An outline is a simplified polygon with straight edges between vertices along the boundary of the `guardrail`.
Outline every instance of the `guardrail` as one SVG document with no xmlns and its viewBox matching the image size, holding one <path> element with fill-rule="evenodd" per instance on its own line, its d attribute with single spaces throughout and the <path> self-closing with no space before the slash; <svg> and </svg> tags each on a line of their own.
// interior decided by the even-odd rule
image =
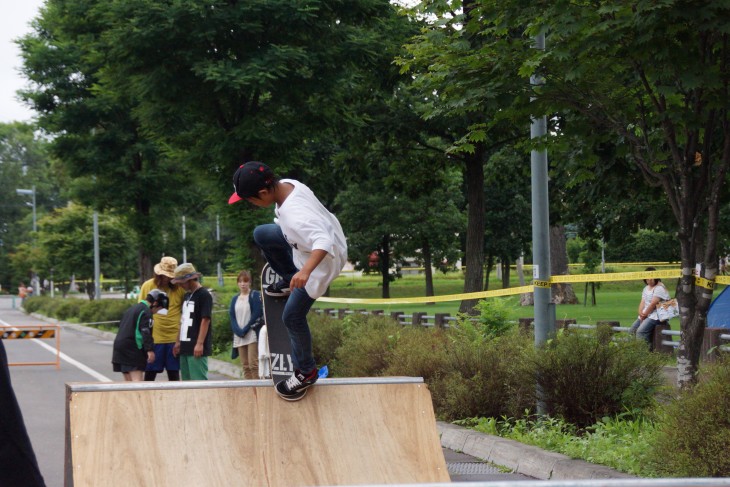
<svg viewBox="0 0 730 487">
<path fill-rule="evenodd" d="M 318 314 L 340 319 L 353 314 L 388 316 L 404 326 L 417 326 L 443 328 L 449 328 L 458 318 L 447 313 L 437 313 L 430 315 L 424 312 L 416 312 L 409 314 L 397 311 L 391 312 L 387 315 L 383 310 L 373 310 L 341 308 L 337 309 L 327 308 L 313 308 L 312 312 Z M 730 328 L 705 328 L 701 358 L 705 361 L 711 362 L 716 361 L 720 353 L 730 352 Z M 671 330 L 668 324 L 661 324 L 654 328 L 653 342 L 655 351 L 673 354 L 680 342 L 672 337 L 680 337 L 681 331 Z M 575 319 L 556 320 L 557 327 L 576 329 L 594 329 L 598 326 L 610 326 L 614 333 L 626 333 L 630 332 L 630 327 L 621 327 L 619 321 L 598 321 L 595 325 L 585 324 L 578 324 Z M 531 331 L 534 318 L 519 318 L 518 324 L 522 329 Z M 478 322 L 478 318 L 472 318 L 471 321 Z"/>
</svg>

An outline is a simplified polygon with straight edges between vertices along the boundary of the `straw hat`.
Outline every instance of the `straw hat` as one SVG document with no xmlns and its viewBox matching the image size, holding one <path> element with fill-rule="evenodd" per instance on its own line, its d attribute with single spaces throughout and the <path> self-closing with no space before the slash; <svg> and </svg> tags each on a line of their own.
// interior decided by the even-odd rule
<svg viewBox="0 0 730 487">
<path fill-rule="evenodd" d="M 170 278 L 175 278 L 174 273 L 175 269 L 178 265 L 178 261 L 172 257 L 162 257 L 161 262 L 154 266 L 154 273 L 158 275 L 163 275 Z"/>
<path fill-rule="evenodd" d="M 183 263 L 176 267 L 174 273 L 174 277 L 171 282 L 176 284 L 190 280 L 201 276 L 201 273 L 197 272 L 194 267 L 192 263 Z"/>
</svg>

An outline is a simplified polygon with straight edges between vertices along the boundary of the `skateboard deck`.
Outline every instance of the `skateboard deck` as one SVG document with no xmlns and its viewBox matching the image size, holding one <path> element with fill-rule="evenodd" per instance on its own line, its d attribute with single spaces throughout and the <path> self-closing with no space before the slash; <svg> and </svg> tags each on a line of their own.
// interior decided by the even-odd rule
<svg viewBox="0 0 730 487">
<path fill-rule="evenodd" d="M 280 279 L 279 275 L 274 272 L 267 263 L 262 270 L 261 281 L 264 312 L 264 318 L 267 328 L 269 350 L 271 357 L 271 377 L 275 385 L 289 378 L 294 372 L 294 367 L 291 352 L 291 344 L 288 333 L 282 319 L 283 309 L 289 297 L 276 297 L 267 295 L 264 290 L 269 285 Z"/>
</svg>

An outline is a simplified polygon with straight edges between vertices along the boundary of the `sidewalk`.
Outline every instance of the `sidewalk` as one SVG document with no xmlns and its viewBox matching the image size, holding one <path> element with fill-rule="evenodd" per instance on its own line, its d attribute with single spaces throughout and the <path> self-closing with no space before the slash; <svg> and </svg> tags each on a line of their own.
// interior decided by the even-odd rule
<svg viewBox="0 0 730 487">
<path fill-rule="evenodd" d="M 544 450 L 512 440 L 477 432 L 458 426 L 442 422 L 437 422 L 437 426 L 441 434 L 441 443 L 442 447 L 474 457 L 499 466 L 505 467 L 514 473 L 541 480 L 579 480 L 584 479 L 637 478 L 631 475 L 623 473 L 607 467 L 571 458 L 565 455 Z M 484 480 L 478 478 L 468 480 Z"/>
</svg>

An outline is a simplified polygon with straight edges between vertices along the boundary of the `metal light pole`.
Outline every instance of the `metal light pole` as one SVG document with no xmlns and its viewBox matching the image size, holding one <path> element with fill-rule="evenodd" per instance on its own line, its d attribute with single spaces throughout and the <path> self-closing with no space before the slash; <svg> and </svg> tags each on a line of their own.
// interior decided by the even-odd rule
<svg viewBox="0 0 730 487">
<path fill-rule="evenodd" d="M 20 195 L 28 195 L 32 196 L 32 230 L 35 235 L 37 231 L 36 206 L 36 196 L 35 185 L 33 185 L 31 189 L 16 189 L 16 193 Z M 33 294 L 39 297 L 40 293 L 40 288 L 39 281 L 37 276 L 34 271 L 31 281 L 31 284 L 33 288 Z"/>
<path fill-rule="evenodd" d="M 182 242 L 183 246 L 182 250 L 183 256 L 183 263 L 187 262 L 185 243 L 186 237 L 186 230 L 185 217 L 183 214 L 182 219 Z"/>
<path fill-rule="evenodd" d="M 556 311 L 551 299 L 551 288 L 549 283 L 551 275 L 549 227 L 548 170 L 547 153 L 545 149 L 531 151 L 532 234 L 533 246 L 533 277 L 535 281 L 534 294 L 534 313 L 535 345 L 539 346 L 545 343 L 555 332 Z M 544 137 L 547 133 L 547 122 L 545 116 L 532 118 L 531 129 L 531 139 Z M 544 415 L 546 409 L 542 399 L 542 392 L 538 386 L 538 399 L 537 412 Z M 544 34 L 539 34 L 535 39 L 534 48 L 544 50 L 545 46 Z M 530 82 L 533 87 L 538 87 L 544 84 L 544 79 L 537 74 L 530 77 Z"/>
<path fill-rule="evenodd" d="M 98 214 L 97 212 L 93 212 L 93 234 L 94 256 L 94 269 L 95 291 L 95 299 L 100 299 L 101 297 L 100 264 L 99 237 Z"/>
</svg>

